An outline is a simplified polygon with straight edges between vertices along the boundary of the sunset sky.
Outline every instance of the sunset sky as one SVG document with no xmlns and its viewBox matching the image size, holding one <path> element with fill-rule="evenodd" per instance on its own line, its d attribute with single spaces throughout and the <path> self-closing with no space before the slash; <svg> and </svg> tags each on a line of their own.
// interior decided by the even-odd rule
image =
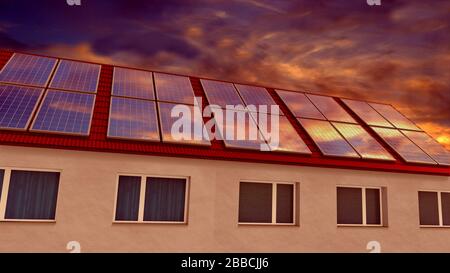
<svg viewBox="0 0 450 273">
<path fill-rule="evenodd" d="M 381 0 L 381 6 L 368 6 L 365 0 L 302 0 L 298 1 L 230 0 L 204 0 L 200 1 L 180 0 L 141 1 L 81 0 L 81 6 L 68 6 L 65 0 L 33 1 L 17 0 L 1 0 L 0 5 L 0 47 L 36 53 L 144 68 L 275 87 L 307 91 L 391 103 L 450 150 L 450 0 Z"/>
</svg>

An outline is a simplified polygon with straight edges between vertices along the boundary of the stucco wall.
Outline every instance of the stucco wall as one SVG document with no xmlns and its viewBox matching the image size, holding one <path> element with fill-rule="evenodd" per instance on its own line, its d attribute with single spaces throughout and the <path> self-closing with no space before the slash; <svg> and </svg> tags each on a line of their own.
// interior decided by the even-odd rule
<svg viewBox="0 0 450 273">
<path fill-rule="evenodd" d="M 450 251 L 450 228 L 419 228 L 417 191 L 421 189 L 450 191 L 450 177 L 390 173 L 248 163 L 144 156 L 4 146 L 0 146 L 0 167 L 61 170 L 61 177 L 55 223 L 0 222 L 0 252 L 28 252 L 40 251 L 49 252 L 67 252 L 66 243 L 74 240 L 80 242 L 83 252 L 258 252 L 306 252 L 311 251 L 330 252 L 367 252 L 366 245 L 371 240 L 379 241 L 383 252 Z M 131 173 L 153 175 L 187 176 L 191 177 L 188 225 L 152 224 L 122 224 L 112 223 L 118 173 Z M 239 180 L 290 181 L 300 182 L 300 226 L 237 226 Z M 389 227 L 336 227 L 336 189 L 336 185 L 387 186 L 387 194 Z"/>
</svg>

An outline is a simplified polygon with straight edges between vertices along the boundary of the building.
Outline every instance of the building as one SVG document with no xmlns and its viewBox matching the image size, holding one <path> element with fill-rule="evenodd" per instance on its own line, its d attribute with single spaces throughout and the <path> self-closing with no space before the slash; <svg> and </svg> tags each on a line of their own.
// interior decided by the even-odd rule
<svg viewBox="0 0 450 273">
<path fill-rule="evenodd" d="M 41 56 L 1 50 L 0 58 L 0 252 L 66 252 L 68 242 L 78 242 L 83 252 L 368 252 L 367 245 L 377 244 L 383 252 L 411 252 L 450 251 L 450 157 L 448 151 L 390 105 L 240 84 Z M 261 151 L 255 147 L 267 140 L 211 140 L 206 139 L 178 140 L 170 132 L 175 119 L 170 116 L 171 106 L 182 104 L 193 110 L 193 95 L 203 98 L 203 105 L 247 104 L 278 105 L 283 113 L 280 117 L 280 145 L 276 151 Z M 247 122 L 254 122 L 254 112 Z"/>
</svg>

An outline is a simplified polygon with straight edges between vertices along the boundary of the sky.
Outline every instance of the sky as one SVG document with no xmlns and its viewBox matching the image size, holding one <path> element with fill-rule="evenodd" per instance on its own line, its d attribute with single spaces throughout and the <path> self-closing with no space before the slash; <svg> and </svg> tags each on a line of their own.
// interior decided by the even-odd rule
<svg viewBox="0 0 450 273">
<path fill-rule="evenodd" d="M 450 150 L 450 0 L 381 0 L 381 6 L 371 6 L 364 0 L 197 0 L 114 1 L 110 0 L 81 0 L 81 6 L 69 6 L 65 0 L 0 0 L 0 48 L 4 48 L 47 55 L 206 77 L 236 82 L 348 97 L 392 104 Z"/>
</svg>

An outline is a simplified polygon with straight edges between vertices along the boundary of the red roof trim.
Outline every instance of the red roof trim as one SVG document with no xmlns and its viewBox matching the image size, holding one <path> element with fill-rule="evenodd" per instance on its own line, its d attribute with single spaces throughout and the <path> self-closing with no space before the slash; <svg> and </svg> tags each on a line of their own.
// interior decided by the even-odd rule
<svg viewBox="0 0 450 273">
<path fill-rule="evenodd" d="M 312 156 L 283 153 L 264 152 L 234 149 L 225 149 L 223 141 L 213 141 L 212 146 L 208 147 L 146 142 L 141 142 L 111 139 L 107 139 L 108 116 L 112 83 L 113 65 L 102 65 L 90 136 L 86 137 L 45 134 L 41 134 L 29 132 L 5 131 L 0 131 L 0 144 L 5 145 L 53 148 L 61 149 L 136 154 L 182 157 L 206 159 L 238 161 L 281 164 L 336 168 L 364 170 L 424 174 L 450 176 L 450 167 L 413 164 L 406 164 L 402 162 L 388 162 L 354 159 L 346 159 L 321 156 L 314 144 L 309 140 L 307 135 L 299 125 L 292 121 L 293 117 L 279 98 L 272 88 L 268 88 L 269 92 L 285 113 L 297 131 L 313 152 Z M 202 96 L 205 105 L 207 101 L 198 77 L 190 77 L 194 92 L 198 96 Z M 14 53 L 9 51 L 0 50 L 0 70 Z"/>
</svg>

